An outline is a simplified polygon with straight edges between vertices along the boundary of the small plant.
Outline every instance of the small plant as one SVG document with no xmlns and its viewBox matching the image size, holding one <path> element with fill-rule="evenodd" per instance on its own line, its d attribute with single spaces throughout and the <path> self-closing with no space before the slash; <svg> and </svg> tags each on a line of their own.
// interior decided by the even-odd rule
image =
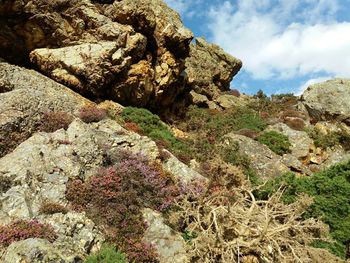
<svg viewBox="0 0 350 263">
<path fill-rule="evenodd" d="M 233 89 L 228 91 L 227 90 L 226 94 L 231 95 L 236 97 L 240 97 L 241 96 L 240 92 L 236 89 Z"/>
<path fill-rule="evenodd" d="M 61 213 L 65 214 L 69 211 L 68 210 L 64 205 L 54 202 L 48 201 L 46 201 L 42 203 L 39 209 L 39 213 L 42 214 L 48 214 L 48 215 L 57 213 Z"/>
<path fill-rule="evenodd" d="M 238 131 L 237 130 L 237 134 L 238 134 L 248 137 L 252 139 L 256 139 L 259 135 L 259 132 L 258 132 L 254 130 L 246 129 L 242 129 Z"/>
<path fill-rule="evenodd" d="M 8 246 L 12 243 L 17 241 L 24 240 L 30 238 L 41 238 L 46 239 L 51 242 L 55 240 L 57 236 L 51 225 L 43 224 L 35 220 L 26 221 L 24 220 L 19 220 L 4 226 L 0 226 L 0 246 Z"/>
<path fill-rule="evenodd" d="M 139 125 L 133 122 L 126 122 L 124 125 L 125 128 L 130 131 L 137 133 L 142 134 L 142 129 L 138 126 Z"/>
<path fill-rule="evenodd" d="M 63 129 L 67 129 L 71 122 L 72 122 L 73 118 L 65 112 L 46 112 L 42 115 L 39 126 L 39 130 L 43 132 L 55 132 L 56 130 Z"/>
<path fill-rule="evenodd" d="M 104 244 L 98 253 L 97 253 L 86 258 L 85 263 L 126 263 L 128 262 L 125 254 L 122 253 L 116 250 L 114 246 L 109 244 Z"/>
<path fill-rule="evenodd" d="M 94 105 L 87 105 L 83 107 L 82 107 L 79 112 L 79 118 L 86 123 L 97 122 L 101 121 L 103 119 L 107 116 L 107 112 L 105 109 L 99 108 Z"/>
<path fill-rule="evenodd" d="M 263 144 L 267 145 L 271 150 L 277 154 L 282 155 L 289 152 L 290 151 L 289 149 L 291 145 L 287 136 L 282 134 L 275 131 L 269 131 L 264 133 L 258 137 L 258 141 Z"/>
<path fill-rule="evenodd" d="M 291 128 L 295 130 L 302 131 L 304 130 L 306 125 L 305 126 L 305 122 L 302 119 L 298 118 L 290 118 L 288 117 L 284 119 L 284 123 Z"/>
</svg>

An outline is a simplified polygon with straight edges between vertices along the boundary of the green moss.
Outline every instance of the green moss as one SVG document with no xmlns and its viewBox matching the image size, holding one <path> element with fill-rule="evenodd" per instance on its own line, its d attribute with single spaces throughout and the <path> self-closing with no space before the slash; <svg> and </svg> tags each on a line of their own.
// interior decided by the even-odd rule
<svg viewBox="0 0 350 263">
<path fill-rule="evenodd" d="M 322 243 L 323 246 L 327 246 L 331 252 L 339 256 L 345 256 L 345 248 L 350 242 L 350 160 L 348 162 L 336 165 L 324 171 L 317 173 L 309 177 L 302 177 L 298 178 L 293 174 L 290 173 L 283 176 L 267 182 L 265 186 L 256 193 L 257 198 L 265 199 L 274 192 L 282 185 L 285 185 L 285 190 L 281 200 L 287 203 L 294 202 L 300 193 L 305 193 L 313 197 L 314 202 L 307 210 L 304 215 L 306 219 L 311 217 L 318 218 L 330 226 L 330 233 L 337 243 L 335 246 L 333 243 Z"/>
<path fill-rule="evenodd" d="M 85 263 L 102 263 L 100 262 L 107 263 L 126 263 L 128 262 L 125 255 L 122 253 L 116 250 L 114 246 L 110 245 L 106 245 L 102 246 L 101 250 L 97 253 L 86 258 Z"/>
<path fill-rule="evenodd" d="M 277 154 L 282 155 L 289 152 L 289 148 L 291 145 L 287 136 L 284 135 L 275 131 L 269 131 L 264 133 L 258 137 L 258 141 L 263 144 L 267 145 L 271 150 Z"/>
</svg>

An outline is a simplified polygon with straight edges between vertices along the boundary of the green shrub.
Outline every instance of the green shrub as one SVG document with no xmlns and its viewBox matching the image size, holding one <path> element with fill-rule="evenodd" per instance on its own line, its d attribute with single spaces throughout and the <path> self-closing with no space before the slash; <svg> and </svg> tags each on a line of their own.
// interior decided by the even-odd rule
<svg viewBox="0 0 350 263">
<path fill-rule="evenodd" d="M 226 110 L 222 112 L 218 112 L 207 109 L 203 109 L 195 107 L 190 107 L 188 112 L 186 118 L 185 122 L 180 125 L 180 128 L 188 131 L 192 131 L 216 137 L 218 139 L 222 136 L 230 132 L 239 130 L 243 129 L 247 129 L 255 131 L 261 131 L 266 128 L 267 125 L 263 119 L 257 114 L 253 111 L 247 108 L 241 107 L 243 108 L 232 109 Z"/>
<path fill-rule="evenodd" d="M 269 131 L 264 133 L 258 137 L 258 141 L 263 144 L 267 145 L 271 150 L 277 154 L 282 155 L 289 152 L 289 148 L 291 145 L 287 136 L 282 134 L 275 131 Z"/>
<path fill-rule="evenodd" d="M 339 144 L 339 140 L 340 138 L 338 134 L 334 132 L 331 132 L 327 134 L 324 134 L 320 132 L 316 129 L 310 129 L 312 130 L 307 130 L 307 131 L 309 135 L 314 141 L 315 146 L 324 149 L 326 149 L 330 147 L 334 147 L 334 146 Z"/>
<path fill-rule="evenodd" d="M 186 162 L 192 158 L 189 144 L 184 141 L 177 139 L 169 129 L 166 124 L 162 122 L 158 116 L 152 113 L 146 109 L 131 107 L 126 107 L 121 114 L 123 120 L 127 122 L 131 122 L 137 124 L 141 131 L 143 133 L 152 139 L 158 142 L 162 142 L 162 146 L 166 145 L 172 153 L 180 159 Z"/>
<path fill-rule="evenodd" d="M 309 177 L 302 177 L 298 178 L 293 174 L 288 174 L 270 181 L 261 189 L 255 193 L 258 199 L 266 199 L 269 195 L 277 190 L 281 185 L 285 185 L 285 190 L 281 200 L 287 203 L 294 202 L 299 194 L 306 193 L 314 198 L 314 202 L 307 210 L 304 215 L 307 218 L 311 217 L 318 218 L 330 226 L 330 235 L 336 240 L 337 244 L 327 243 L 320 244 L 326 246 L 331 252 L 343 257 L 345 256 L 346 245 L 349 246 L 350 240 L 350 160 L 348 162 L 336 165 L 324 171 L 317 173 Z"/>
<path fill-rule="evenodd" d="M 97 253 L 86 258 L 85 263 L 126 263 L 128 262 L 126 258 L 125 254 L 122 253 L 116 250 L 114 246 L 106 244 L 102 246 L 101 250 Z"/>
</svg>

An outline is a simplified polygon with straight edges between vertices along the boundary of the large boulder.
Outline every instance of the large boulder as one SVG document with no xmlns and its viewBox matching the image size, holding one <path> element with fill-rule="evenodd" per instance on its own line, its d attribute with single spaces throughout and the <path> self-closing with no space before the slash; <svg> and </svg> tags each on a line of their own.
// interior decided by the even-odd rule
<svg viewBox="0 0 350 263">
<path fill-rule="evenodd" d="M 315 122 L 325 120 L 335 120 L 342 121 L 350 125 L 350 79 L 334 79 L 321 83 L 312 85 L 306 89 L 301 98 L 302 101 L 311 116 Z"/>
<path fill-rule="evenodd" d="M 37 72 L 5 63 L 0 63 L 0 157 L 7 153 L 30 136 L 35 130 L 38 121 L 43 113 L 51 111 L 63 111 L 73 114 L 83 105 L 91 102 L 62 85 L 44 76 Z"/>
<path fill-rule="evenodd" d="M 238 72 L 242 66 L 242 62 L 238 59 L 233 57 L 227 53 L 217 45 L 208 43 L 202 38 L 196 38 L 196 44 L 191 43 L 190 50 L 190 55 L 186 60 L 187 85 L 196 92 L 200 94 L 205 95 L 210 99 L 216 98 L 220 93 L 222 91 L 228 91 L 230 87 L 230 83 L 232 79 Z"/>
<path fill-rule="evenodd" d="M 10 62 L 25 65 L 30 65 L 38 69 L 46 75 L 59 82 L 66 85 L 82 94 L 95 98 L 108 98 L 126 105 L 143 106 L 157 110 L 161 108 L 169 110 L 180 95 L 183 101 L 185 89 L 184 80 L 185 57 L 189 54 L 189 46 L 193 36 L 192 32 L 184 27 L 178 14 L 167 6 L 162 0 L 144 0 L 140 1 L 124 0 L 105 5 L 87 0 L 21 1 L 15 1 L 6 0 L 0 2 L 0 28 L 0 55 Z"/>
<path fill-rule="evenodd" d="M 225 136 L 225 142 L 227 148 L 231 145 L 237 144 L 239 149 L 239 153 L 248 156 L 251 161 L 251 166 L 259 176 L 261 179 L 266 180 L 271 179 L 279 176 L 289 171 L 288 167 L 282 162 L 282 157 L 276 154 L 270 150 L 267 146 L 260 143 L 246 136 L 240 135 L 234 133 L 230 133 Z"/>
</svg>

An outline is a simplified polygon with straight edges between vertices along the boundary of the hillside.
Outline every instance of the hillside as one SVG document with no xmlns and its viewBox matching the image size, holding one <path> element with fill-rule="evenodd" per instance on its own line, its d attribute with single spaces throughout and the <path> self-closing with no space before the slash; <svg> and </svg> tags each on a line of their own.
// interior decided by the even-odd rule
<svg viewBox="0 0 350 263">
<path fill-rule="evenodd" d="M 179 15 L 160 0 L 92 1 L 88 0 L 16 1 L 5 0 L 0 2 L 0 262 L 223 262 L 349 262 L 350 253 L 350 79 L 336 79 L 310 86 L 300 97 L 292 94 L 281 94 L 268 97 L 261 91 L 252 96 L 230 89 L 230 82 L 242 67 L 242 62 L 201 37 L 194 40 L 193 32 L 183 26 Z"/>
</svg>

